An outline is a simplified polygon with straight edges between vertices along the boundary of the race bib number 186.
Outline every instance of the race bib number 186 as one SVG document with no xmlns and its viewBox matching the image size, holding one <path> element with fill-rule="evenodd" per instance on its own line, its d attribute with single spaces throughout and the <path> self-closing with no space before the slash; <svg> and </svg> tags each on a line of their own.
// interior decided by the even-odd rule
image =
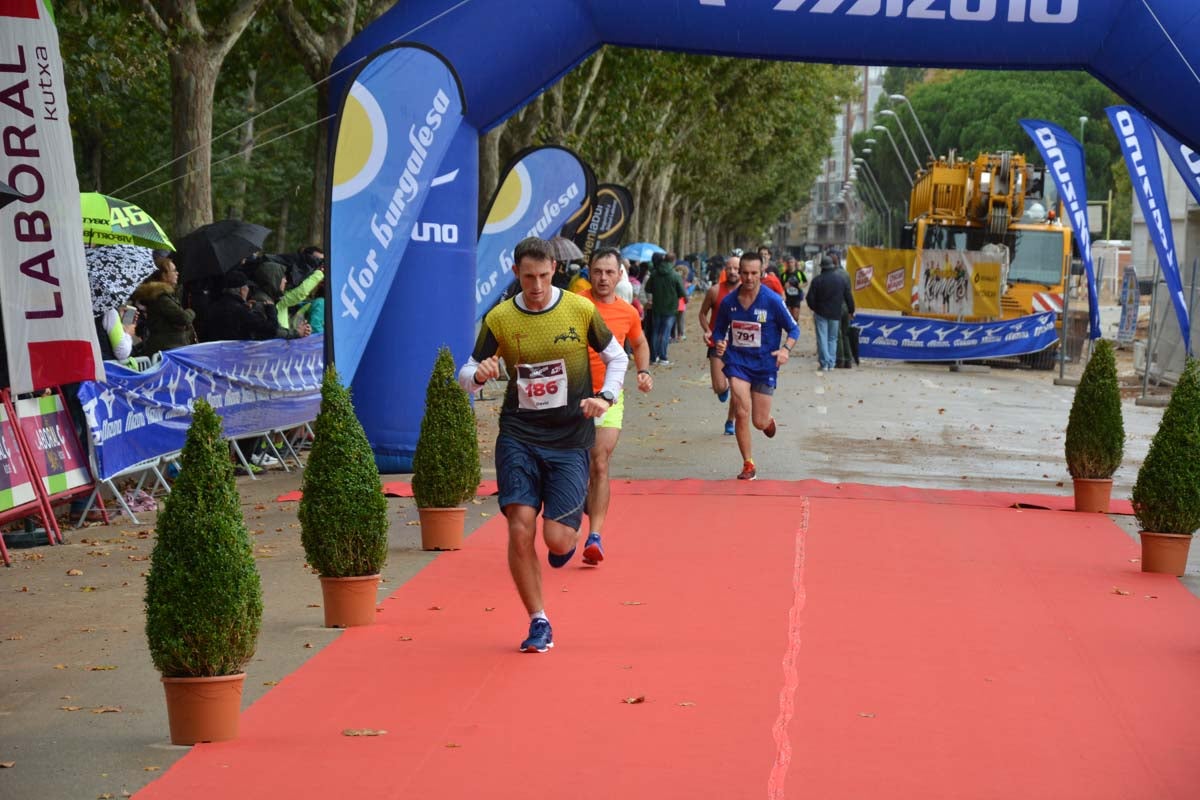
<svg viewBox="0 0 1200 800">
<path fill-rule="evenodd" d="M 535 364 L 518 364 L 516 368 L 518 405 L 521 410 L 543 410 L 564 407 L 567 401 L 567 378 L 564 359 L 559 359 Z"/>
</svg>

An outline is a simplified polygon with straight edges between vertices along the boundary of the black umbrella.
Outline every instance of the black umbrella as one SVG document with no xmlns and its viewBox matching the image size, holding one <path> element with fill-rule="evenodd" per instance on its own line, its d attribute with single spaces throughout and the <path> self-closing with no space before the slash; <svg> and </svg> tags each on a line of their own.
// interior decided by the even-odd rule
<svg viewBox="0 0 1200 800">
<path fill-rule="evenodd" d="M 181 282 L 190 282 L 205 278 L 223 275 L 237 266 L 246 258 L 256 255 L 263 247 L 264 240 L 272 231 L 262 226 L 237 220 L 222 220 L 196 229 L 177 242 L 175 259 L 179 267 Z"/>
<path fill-rule="evenodd" d="M 24 195 L 20 192 L 6 183 L 0 180 L 0 209 L 15 201 L 24 199 Z"/>
</svg>

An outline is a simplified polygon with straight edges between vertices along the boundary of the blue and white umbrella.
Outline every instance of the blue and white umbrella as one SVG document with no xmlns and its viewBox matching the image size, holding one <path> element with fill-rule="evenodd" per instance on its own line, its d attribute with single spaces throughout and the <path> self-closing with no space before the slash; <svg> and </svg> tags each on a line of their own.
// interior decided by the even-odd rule
<svg viewBox="0 0 1200 800">
<path fill-rule="evenodd" d="M 621 255 L 631 261 L 646 262 L 651 260 L 654 253 L 666 253 L 665 249 L 655 244 L 646 242 L 641 242 L 628 245 L 621 249 Z"/>
</svg>

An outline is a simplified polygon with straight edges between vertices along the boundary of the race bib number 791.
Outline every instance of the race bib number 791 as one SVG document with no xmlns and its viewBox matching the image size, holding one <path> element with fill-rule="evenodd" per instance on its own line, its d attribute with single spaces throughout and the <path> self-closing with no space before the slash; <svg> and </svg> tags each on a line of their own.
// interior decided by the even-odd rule
<svg viewBox="0 0 1200 800">
<path fill-rule="evenodd" d="M 516 368 L 518 405 L 521 410 L 543 410 L 564 407 L 567 401 L 567 377 L 564 359 L 558 359 L 534 364 L 518 364 Z"/>
<path fill-rule="evenodd" d="M 732 341 L 733 347 L 752 348 L 761 347 L 761 324 L 757 322 L 735 320 L 731 322 Z"/>
</svg>

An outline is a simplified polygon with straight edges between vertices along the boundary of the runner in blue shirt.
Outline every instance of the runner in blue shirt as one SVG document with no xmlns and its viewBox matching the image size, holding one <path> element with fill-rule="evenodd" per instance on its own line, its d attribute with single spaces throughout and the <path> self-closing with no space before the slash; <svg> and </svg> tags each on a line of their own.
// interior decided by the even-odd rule
<svg viewBox="0 0 1200 800">
<path fill-rule="evenodd" d="M 735 435 L 745 465 L 737 479 L 752 480 L 756 477 L 749 427 L 751 423 L 770 439 L 775 435 L 776 425 L 771 408 L 778 370 L 789 358 L 790 350 L 800 335 L 799 327 L 788 311 L 781 297 L 772 291 L 761 291 L 763 260 L 756 252 L 741 255 L 739 268 L 741 282 L 739 290 L 726 296 L 720 303 L 712 331 L 717 354 L 725 360 L 724 373 L 729 379 L 735 411 Z M 787 335 L 781 346 L 784 330 Z"/>
</svg>

